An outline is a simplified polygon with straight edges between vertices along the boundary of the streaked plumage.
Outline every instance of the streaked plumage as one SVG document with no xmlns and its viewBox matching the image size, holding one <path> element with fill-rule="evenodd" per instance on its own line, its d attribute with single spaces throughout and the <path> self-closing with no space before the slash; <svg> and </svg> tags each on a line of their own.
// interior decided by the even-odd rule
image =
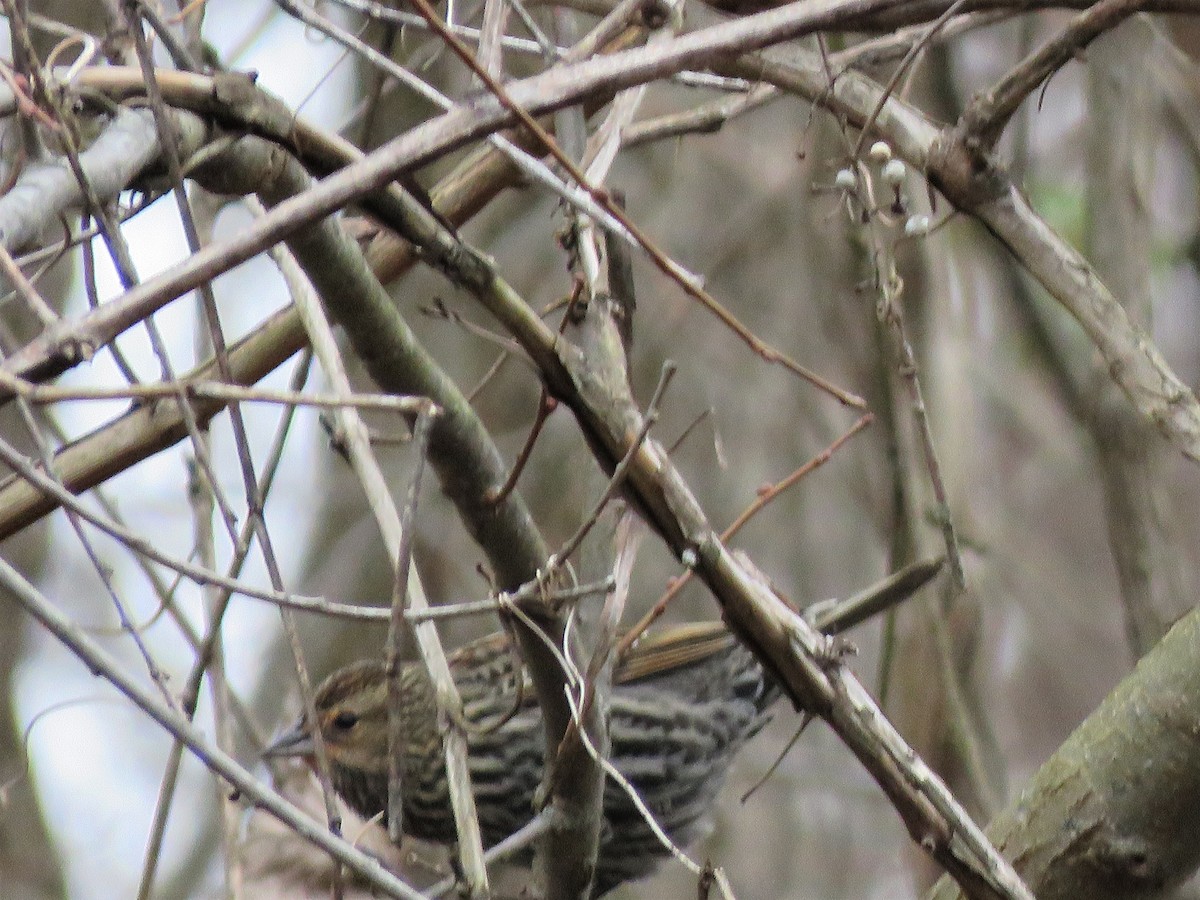
<svg viewBox="0 0 1200 900">
<path fill-rule="evenodd" d="M 617 664 L 610 704 L 611 760 L 636 789 L 677 844 L 686 845 L 699 835 L 734 754 L 766 722 L 765 709 L 779 693 L 754 658 L 718 622 L 679 626 L 635 646 Z M 450 665 L 463 699 L 466 718 L 477 726 L 468 736 L 468 762 L 485 846 L 493 845 L 525 825 L 534 815 L 533 798 L 541 779 L 543 739 L 540 713 L 526 674 L 517 712 L 506 718 L 518 701 L 513 654 L 506 634 L 495 634 L 471 643 L 451 655 Z M 360 813 L 369 818 L 383 811 L 387 802 L 387 714 L 385 672 L 380 662 L 355 663 L 332 674 L 318 689 L 315 703 L 336 790 Z M 420 664 L 407 664 L 400 673 L 405 743 L 403 786 L 405 831 L 421 838 L 448 843 L 456 839 L 432 688 Z M 594 894 L 599 896 L 624 881 L 648 875 L 667 854 L 623 790 L 610 780 L 604 790 L 604 821 Z M 270 750 L 275 755 L 305 755 L 312 752 L 311 731 L 303 720 L 293 732 L 278 739 Z"/>
</svg>

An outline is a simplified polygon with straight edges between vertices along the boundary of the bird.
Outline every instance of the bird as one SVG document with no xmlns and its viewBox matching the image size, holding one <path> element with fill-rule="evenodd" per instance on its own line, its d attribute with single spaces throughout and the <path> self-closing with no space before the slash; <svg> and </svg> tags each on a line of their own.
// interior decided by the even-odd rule
<svg viewBox="0 0 1200 900">
<path fill-rule="evenodd" d="M 609 703 L 610 761 L 638 794 L 671 840 L 683 848 L 701 836 L 735 753 L 769 720 L 768 708 L 781 691 L 751 652 L 718 621 L 677 625 L 632 645 L 615 663 Z M 534 691 L 507 632 L 498 632 L 464 645 L 449 656 L 450 670 L 461 695 L 468 731 L 467 763 L 484 845 L 490 848 L 532 821 L 543 770 L 544 742 L 541 717 Z M 304 716 L 265 750 L 265 756 L 314 758 L 314 731 L 319 728 L 329 762 L 333 789 L 367 820 L 381 815 L 385 826 L 388 801 L 388 716 L 386 668 L 381 661 L 365 660 L 340 668 L 327 677 L 314 694 L 315 725 Z M 407 834 L 446 845 L 458 840 L 447 785 L 444 752 L 433 685 L 420 662 L 402 664 L 398 675 L 403 742 L 402 829 Z M 607 777 L 603 794 L 603 818 L 593 894 L 597 898 L 624 882 L 646 877 L 669 855 L 623 786 Z"/>
</svg>

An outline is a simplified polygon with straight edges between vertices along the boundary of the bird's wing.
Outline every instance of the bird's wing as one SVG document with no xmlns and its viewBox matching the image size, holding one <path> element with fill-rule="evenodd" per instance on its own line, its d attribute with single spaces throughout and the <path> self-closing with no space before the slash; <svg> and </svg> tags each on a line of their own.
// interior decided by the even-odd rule
<svg viewBox="0 0 1200 900">
<path fill-rule="evenodd" d="M 630 684 L 679 670 L 728 650 L 737 641 L 722 622 L 700 622 L 672 626 L 653 636 L 644 638 L 623 654 L 614 672 L 614 684 Z M 465 644 L 450 655 L 450 662 L 460 688 L 466 690 L 471 683 L 512 690 L 515 685 L 514 666 L 521 661 L 507 633 L 497 632 Z"/>
<path fill-rule="evenodd" d="M 722 622 L 701 622 L 674 626 L 652 637 L 641 640 L 622 656 L 614 673 L 614 683 L 629 684 L 688 666 L 728 649 L 737 641 Z"/>
<path fill-rule="evenodd" d="M 449 662 L 460 690 L 468 693 L 471 687 L 477 685 L 494 690 L 510 691 L 515 687 L 514 672 L 522 661 L 506 632 L 496 632 L 470 642 L 453 651 L 449 656 Z"/>
</svg>

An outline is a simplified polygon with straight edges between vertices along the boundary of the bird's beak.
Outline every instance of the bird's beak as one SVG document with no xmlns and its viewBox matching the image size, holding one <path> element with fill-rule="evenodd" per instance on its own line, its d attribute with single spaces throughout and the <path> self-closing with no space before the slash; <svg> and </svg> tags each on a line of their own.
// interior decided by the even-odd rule
<svg viewBox="0 0 1200 900">
<path fill-rule="evenodd" d="M 310 732 L 305 722 L 301 719 L 290 729 L 276 736 L 262 752 L 263 758 L 307 757 L 315 754 L 314 743 Z"/>
</svg>

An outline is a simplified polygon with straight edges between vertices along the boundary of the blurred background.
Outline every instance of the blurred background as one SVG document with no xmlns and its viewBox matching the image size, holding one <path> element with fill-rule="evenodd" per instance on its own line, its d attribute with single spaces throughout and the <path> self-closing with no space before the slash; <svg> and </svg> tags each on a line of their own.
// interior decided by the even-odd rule
<svg viewBox="0 0 1200 900">
<path fill-rule="evenodd" d="M 1191 606 L 1197 566 L 1197 469 L 1127 418 L 1084 335 L 977 223 L 952 213 L 913 172 L 902 187 L 907 207 L 945 226 L 898 244 L 906 320 L 967 574 L 967 593 L 948 605 L 940 581 L 889 618 L 853 630 L 854 668 L 920 752 L 939 765 L 974 814 L 985 822 L 1130 668 L 1153 634 Z M 624 191 L 630 216 L 758 336 L 868 403 L 877 421 L 753 520 L 735 540 L 796 604 L 851 595 L 883 577 L 895 563 L 942 552 L 928 473 L 912 451 L 912 419 L 879 328 L 863 229 L 832 185 L 847 161 L 847 141 L 830 115 L 783 97 L 713 132 L 622 150 L 607 186 Z M 1037 211 L 1091 259 L 1188 385 L 1200 368 L 1196 167 L 1200 121 L 1192 28 L 1172 19 L 1134 17 L 1057 75 L 1019 113 L 1001 147 Z M 0 688 L 6 721 L 0 772 L 0 881 L 5 897 L 136 897 L 170 739 L 10 604 L 0 636 Z M 931 876 L 881 792 L 826 727 L 815 723 L 749 799 L 740 798 L 770 770 L 799 722 L 783 703 L 770 726 L 738 757 L 709 839 L 692 854 L 723 866 L 741 900 L 915 897 Z M 673 455 L 715 525 L 725 527 L 767 484 L 783 478 L 850 428 L 858 414 L 752 353 L 646 261 L 634 258 L 639 305 L 632 356 L 634 392 L 646 403 L 668 358 L 680 366 L 654 433 L 669 446 L 705 413 Z M 312 408 L 298 411 L 265 512 L 289 590 L 353 603 L 387 604 L 392 573 L 358 485 Z M 373 146 L 431 113 L 402 91 L 384 92 L 364 137 L 363 108 L 377 86 L 374 71 L 265 1 L 209 0 L 203 34 L 224 65 L 258 71 L 259 82 L 312 122 Z M 1066 13 L 1038 13 L 975 29 L 928 50 L 905 85 L 910 101 L 938 121 L 953 121 L 962 105 L 1065 23 Z M 538 307 L 569 295 L 572 280 L 556 238 L 566 222 L 556 198 L 532 186 L 505 193 L 462 231 Z M 0 552 L 135 672 L 141 665 L 89 556 L 61 511 L 1 543 Z M 225 676 L 264 736 L 292 719 L 300 704 L 276 609 L 238 597 L 224 619 Z M 152 896 L 223 897 L 219 792 L 207 770 L 185 754 Z M 188 492 L 192 451 L 185 441 L 111 479 L 101 489 L 131 528 L 179 558 L 192 555 L 197 540 Z M 552 545 L 569 537 L 604 485 L 568 412 L 559 409 L 536 446 L 519 486 Z M 487 318 L 437 274 L 419 269 L 392 287 L 396 301 L 425 344 L 464 389 L 475 385 L 495 361 L 495 346 L 426 311 L 437 301 L 485 325 Z M 416 563 L 432 598 L 445 603 L 485 596 L 480 554 L 431 480 L 417 515 Z M 140 567 L 121 545 L 88 531 L 130 619 L 174 688 L 186 677 L 194 656 Z M 510 462 L 524 443 L 539 397 L 528 366 L 511 361 L 479 392 L 474 404 Z M 215 282 L 223 323 L 232 340 L 288 301 L 270 261 L 258 258 Z M 469 85 L 460 67 L 419 31 L 389 35 L 330 4 L 317 11 L 355 29 L 455 97 Z M 302 643 L 314 676 L 383 648 L 384 630 L 299 615 Z M 173 203 L 163 198 L 124 226 L 142 278 L 187 255 Z M 641 545 L 629 619 L 649 608 L 679 569 L 652 536 Z M 185 297 L 157 317 L 172 358 L 181 370 L 196 364 L 197 305 Z M 69 317 L 87 308 L 78 252 L 43 273 L 37 285 Z M 61 404 L 44 411 L 70 441 L 126 409 L 116 401 Z M 229 498 L 244 498 L 226 415 L 212 426 L 213 464 Z M 641 113 L 648 118 L 712 100 L 713 90 L 656 84 Z M 623 888 L 619 896 L 694 897 L 693 876 L 669 864 L 652 881 Z M 104 32 L 100 3 L 32 3 L 46 16 Z M 271 406 L 245 405 L 255 460 L 265 459 L 280 412 Z M 125 383 L 104 353 L 59 380 L 70 387 Z M 672 620 L 715 618 L 720 612 L 701 586 L 690 585 L 670 608 Z M 381 443 L 377 452 L 400 493 L 413 465 L 409 447 Z M 119 344 L 141 375 L 158 377 L 145 337 L 132 331 Z M 184 581 L 172 587 L 176 604 L 199 627 L 204 618 L 201 588 Z M 6 355 L 29 336 L 11 300 L 0 311 Z M 447 647 L 495 627 L 494 620 L 465 620 L 440 629 Z M 235 203 L 217 217 L 216 238 L 235 236 L 251 217 Z M 1145 544 L 1131 569 L 1119 570 L 1112 548 L 1128 549 L 1130 517 Z M 101 246 L 94 248 L 101 299 L 120 292 Z M 237 730 L 238 756 L 253 766 L 259 745 Z M 260 557 L 253 554 L 243 579 L 268 585 Z M 686 28 L 720 19 L 689 3 Z M 296 370 L 289 362 L 263 385 L 285 388 Z M 7 410 L 0 428 L 26 442 L 29 436 Z M 897 483 L 908 488 L 907 523 L 893 504 Z M 203 691 L 196 721 L 212 729 L 210 697 Z M 1128 598 L 1142 589 L 1152 613 L 1134 615 Z M 505 62 L 515 75 L 533 64 L 513 53 Z M 381 434 L 399 431 L 396 421 L 370 417 Z M 477 21 L 478 5 L 466 3 L 459 20 Z M 419 174 L 431 184 L 453 161 Z M 218 561 L 231 550 L 216 528 Z M 889 434 L 902 437 L 899 465 Z"/>
</svg>

